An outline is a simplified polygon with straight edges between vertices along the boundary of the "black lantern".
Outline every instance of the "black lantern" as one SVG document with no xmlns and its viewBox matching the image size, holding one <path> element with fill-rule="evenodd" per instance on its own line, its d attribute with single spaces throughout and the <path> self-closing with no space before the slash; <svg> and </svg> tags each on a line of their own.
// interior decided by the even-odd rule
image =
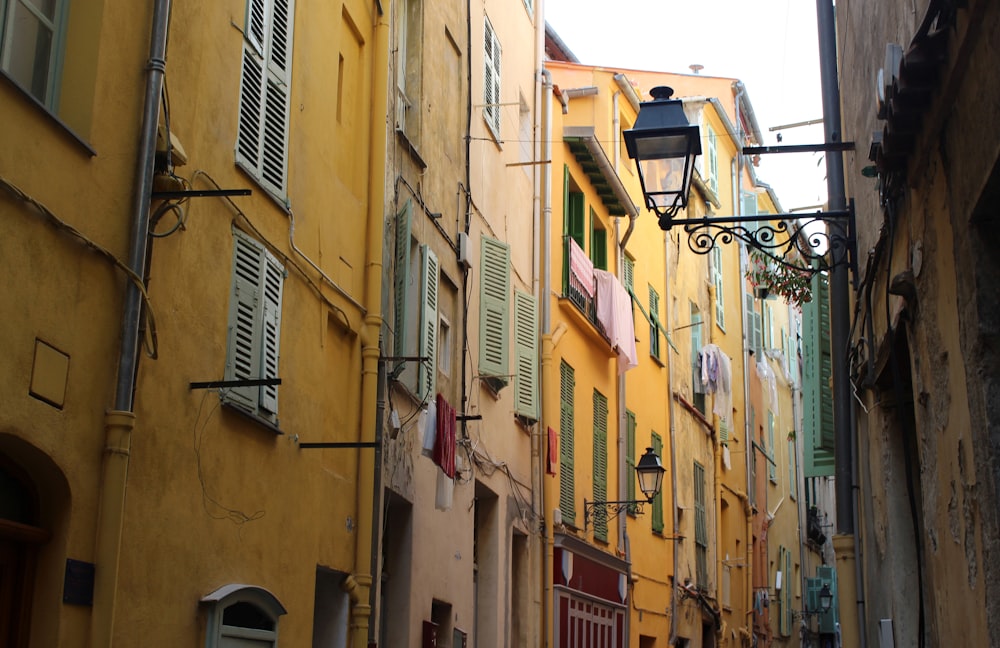
<svg viewBox="0 0 1000 648">
<path fill-rule="evenodd" d="M 820 610 L 823 614 L 829 611 L 832 605 L 832 595 L 830 589 L 827 584 L 824 583 L 818 595 Z"/>
<path fill-rule="evenodd" d="M 652 502 L 661 489 L 663 476 L 665 472 L 659 457 L 654 452 L 653 448 L 649 447 L 640 459 L 635 468 L 636 475 L 639 482 L 639 488 L 648 501 Z"/>
<path fill-rule="evenodd" d="M 665 470 L 658 456 L 650 446 L 640 459 L 635 468 L 640 490 L 647 500 L 591 501 L 584 500 L 584 528 L 588 528 L 590 521 L 596 517 L 605 522 L 616 517 L 622 512 L 626 510 L 633 514 L 641 513 L 643 504 L 652 502 L 661 489 L 663 477 Z"/>
<path fill-rule="evenodd" d="M 679 210 L 687 206 L 695 159 L 701 152 L 700 136 L 698 126 L 689 124 L 681 100 L 672 100 L 673 90 L 665 85 L 651 89 L 652 100 L 641 104 L 634 128 L 622 132 L 629 157 L 636 160 L 641 184 L 647 207 L 659 216 L 660 227 L 665 230 L 670 228 L 670 222 Z"/>
</svg>

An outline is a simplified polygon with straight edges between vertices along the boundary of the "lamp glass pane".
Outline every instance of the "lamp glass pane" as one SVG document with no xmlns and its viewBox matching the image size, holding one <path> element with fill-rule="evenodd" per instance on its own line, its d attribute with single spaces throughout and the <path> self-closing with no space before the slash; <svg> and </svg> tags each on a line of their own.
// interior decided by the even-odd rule
<svg viewBox="0 0 1000 648">
<path fill-rule="evenodd" d="M 689 135 L 686 131 L 679 134 L 636 137 L 635 143 L 636 157 L 642 160 L 653 158 L 682 158 L 687 155 L 689 147 Z"/>
<path fill-rule="evenodd" d="M 648 194 L 678 193 L 683 188 L 685 164 L 685 158 L 640 159 L 641 171 L 645 189 Z"/>
</svg>

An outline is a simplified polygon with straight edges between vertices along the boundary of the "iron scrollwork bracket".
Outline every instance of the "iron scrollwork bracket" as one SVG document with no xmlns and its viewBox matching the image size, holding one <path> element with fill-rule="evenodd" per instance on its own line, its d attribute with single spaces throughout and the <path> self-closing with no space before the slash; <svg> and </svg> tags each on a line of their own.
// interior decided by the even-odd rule
<svg viewBox="0 0 1000 648">
<path fill-rule="evenodd" d="M 647 503 L 646 500 L 600 501 L 588 501 L 584 499 L 584 529 L 586 531 L 592 521 L 596 523 L 599 519 L 605 523 L 617 517 L 626 510 L 630 513 L 636 515 L 642 514 L 643 504 Z"/>
</svg>

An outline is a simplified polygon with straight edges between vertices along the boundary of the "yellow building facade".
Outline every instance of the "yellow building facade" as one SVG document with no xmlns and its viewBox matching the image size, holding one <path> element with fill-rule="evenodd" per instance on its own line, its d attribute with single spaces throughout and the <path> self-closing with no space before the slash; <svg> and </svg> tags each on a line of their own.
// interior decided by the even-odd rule
<svg viewBox="0 0 1000 648">
<path fill-rule="evenodd" d="M 26 307 L 5 321 L 4 361 L 0 379 L 10 395 L 0 446 L 5 483 L 4 546 L 14 551 L 19 569 L 5 573 L 5 646 L 230 645 L 250 637 L 262 645 L 321 641 L 368 645 L 379 345 L 385 140 L 386 80 L 389 26 L 377 3 L 250 0 L 209 5 L 163 1 L 140 7 L 112 1 L 58 2 L 37 28 L 54 36 L 26 49 L 23 3 L 5 3 L 4 64 L 0 86 L 7 117 L 0 126 L 8 152 L 1 156 L 4 267 L 18 274 L 3 286 L 6 300 Z"/>
</svg>

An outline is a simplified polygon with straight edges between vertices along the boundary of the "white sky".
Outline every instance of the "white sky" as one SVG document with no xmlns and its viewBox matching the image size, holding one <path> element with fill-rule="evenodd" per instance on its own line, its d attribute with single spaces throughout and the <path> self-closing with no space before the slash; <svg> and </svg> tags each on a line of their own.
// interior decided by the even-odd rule
<svg viewBox="0 0 1000 648">
<path fill-rule="evenodd" d="M 737 78 L 745 84 L 766 144 L 777 144 L 776 133 L 769 128 L 822 118 L 815 2 L 810 0 L 630 0 L 545 0 L 546 20 L 582 64 L 690 74 L 690 64 L 704 65 L 701 75 Z M 762 156 L 757 172 L 758 179 L 773 187 L 785 211 L 819 204 L 826 199 L 825 170 L 821 154 L 773 154 Z M 782 130 L 783 144 L 823 143 L 823 126 L 819 125 Z"/>
</svg>

